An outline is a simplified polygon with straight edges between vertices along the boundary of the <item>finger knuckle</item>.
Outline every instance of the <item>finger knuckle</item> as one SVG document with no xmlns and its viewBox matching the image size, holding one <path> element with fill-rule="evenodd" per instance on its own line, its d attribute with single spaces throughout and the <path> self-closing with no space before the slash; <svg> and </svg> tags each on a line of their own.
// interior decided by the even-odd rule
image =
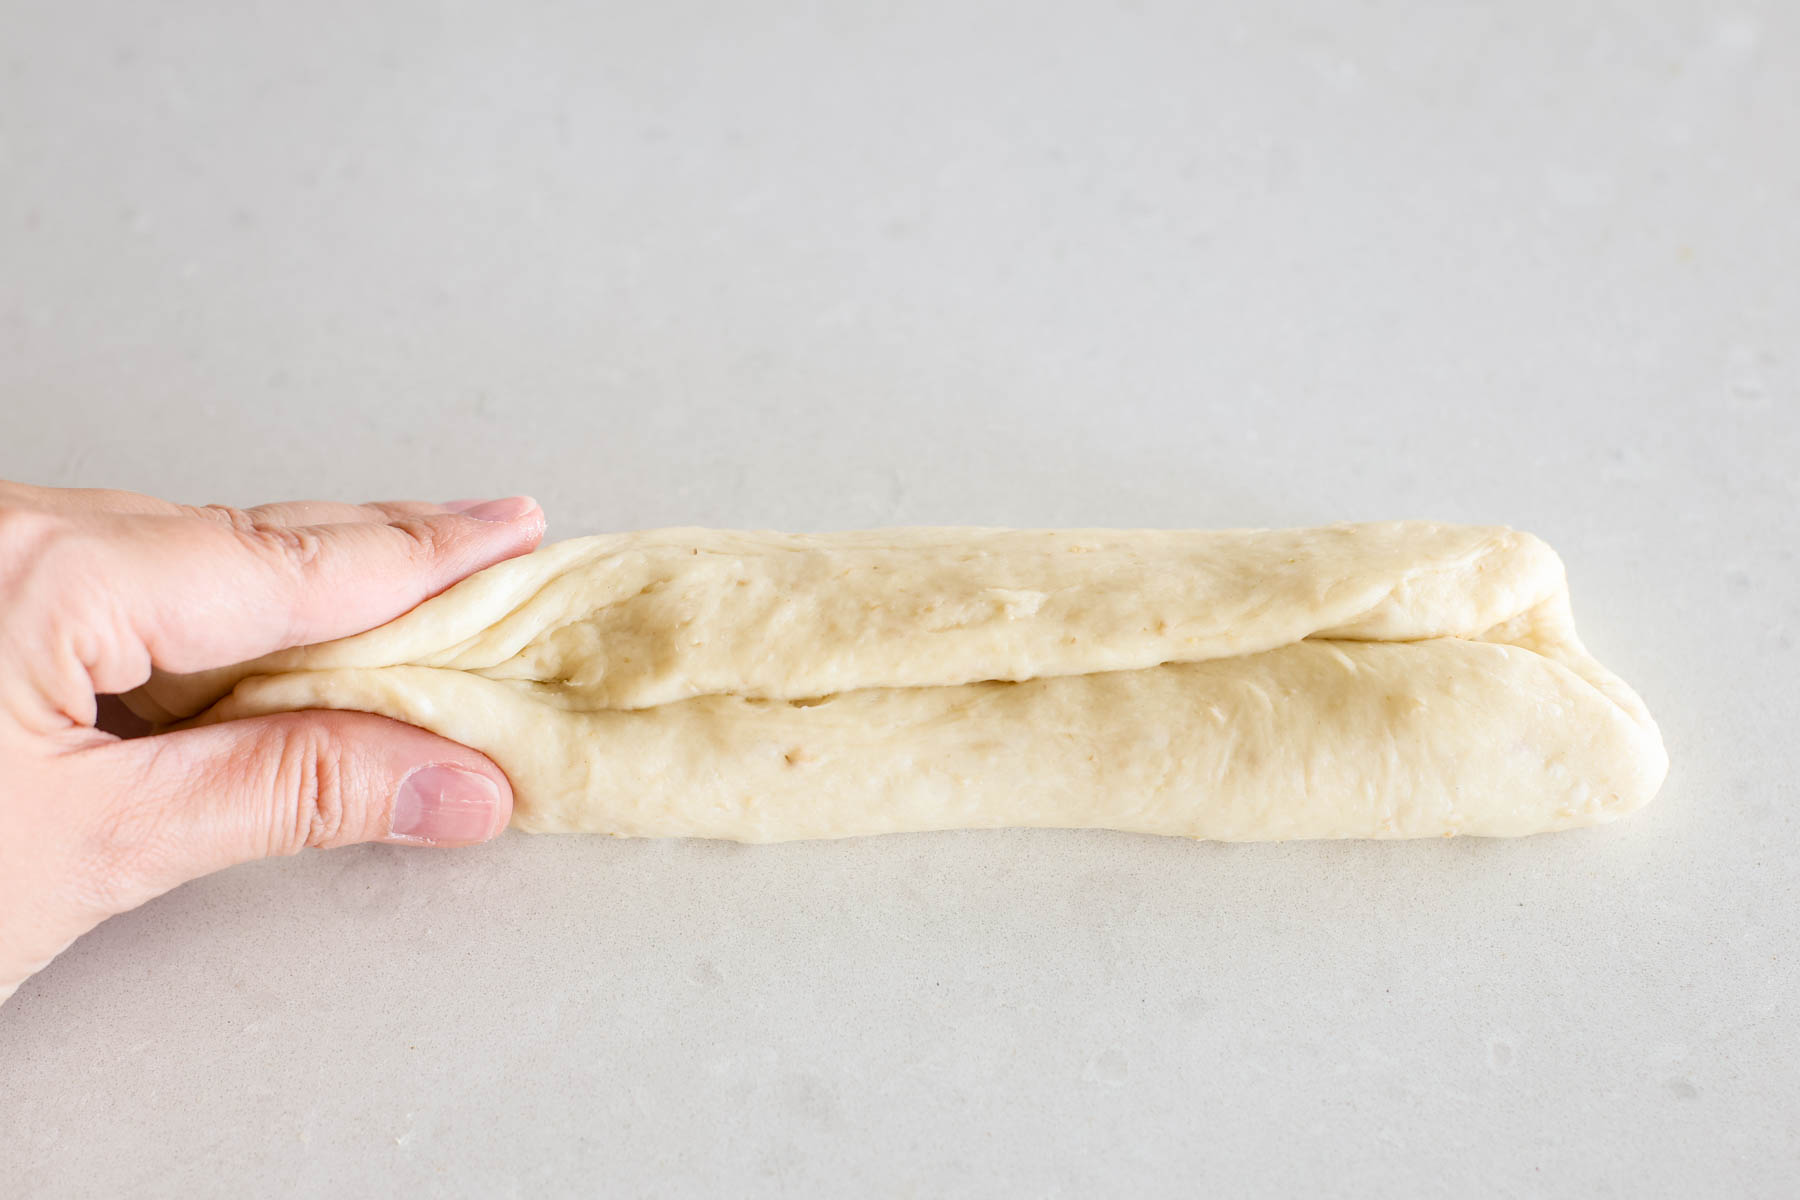
<svg viewBox="0 0 1800 1200">
<path fill-rule="evenodd" d="M 323 540 L 317 530 L 299 526 L 278 526 L 257 523 L 238 531 L 242 539 L 255 551 L 275 557 L 294 568 L 302 570 L 313 565 L 319 558 L 323 549 Z"/>
<path fill-rule="evenodd" d="M 249 511 L 231 506 L 218 504 L 190 505 L 177 505 L 178 515 L 193 517 L 241 531 L 251 531 L 257 523 L 255 516 Z"/>
<path fill-rule="evenodd" d="M 388 526 L 404 538 L 402 552 L 414 560 L 425 560 L 436 556 L 443 547 L 444 530 L 428 519 L 420 516 L 403 516 L 387 521 Z"/>
<path fill-rule="evenodd" d="M 73 529 L 73 522 L 57 514 L 19 507 L 0 505 L 0 565 L 32 562 L 40 559 L 51 549 L 66 542 Z"/>
<path fill-rule="evenodd" d="M 254 535 L 261 544 L 274 550 L 284 559 L 301 569 L 312 566 L 321 557 L 325 542 L 317 530 L 302 526 L 284 527 L 264 526 Z"/>
<path fill-rule="evenodd" d="M 323 544 L 319 531 L 305 527 L 279 524 L 262 511 L 215 504 L 183 507 L 185 513 L 211 522 L 228 530 L 253 553 L 276 560 L 287 566 L 305 568 L 318 558 Z"/>
<path fill-rule="evenodd" d="M 302 849 L 338 845 L 345 837 L 350 798 L 347 782 L 347 748 L 342 739 L 331 727 L 307 722 L 283 729 L 272 762 L 273 778 L 270 784 L 279 809 L 271 831 L 274 842 L 272 853 L 295 853 Z"/>
<path fill-rule="evenodd" d="M 86 600 L 91 595 L 90 590 L 71 586 L 93 570 L 75 522 L 62 515 L 22 508 L 0 506 L 0 611 L 16 614 L 22 611 L 60 611 L 71 599 Z"/>
</svg>

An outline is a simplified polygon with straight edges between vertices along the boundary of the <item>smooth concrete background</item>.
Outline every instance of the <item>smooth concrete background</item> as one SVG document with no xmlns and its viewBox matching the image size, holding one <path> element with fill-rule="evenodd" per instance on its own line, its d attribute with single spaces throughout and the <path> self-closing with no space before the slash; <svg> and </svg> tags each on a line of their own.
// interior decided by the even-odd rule
<svg viewBox="0 0 1800 1200">
<path fill-rule="evenodd" d="M 1788 3 L 1166 4 L 0 3 L 0 477 L 142 489 L 196 502 L 536 493 L 559 535 L 675 523 L 815 529 L 903 523 L 1240 527 L 1405 516 L 1514 523 L 1564 552 L 1586 638 L 1660 716 L 1676 764 L 1660 801 L 1622 826 L 1523 841 L 1217 846 L 1079 831 L 954 834 L 770 847 L 513 836 L 466 854 L 367 848 L 252 866 L 193 884 L 86 937 L 0 1011 L 0 1189 L 9 1195 L 1792 1196 L 1800 1160 L 1800 880 L 1795 803 L 1800 417 L 1800 11 Z"/>
</svg>

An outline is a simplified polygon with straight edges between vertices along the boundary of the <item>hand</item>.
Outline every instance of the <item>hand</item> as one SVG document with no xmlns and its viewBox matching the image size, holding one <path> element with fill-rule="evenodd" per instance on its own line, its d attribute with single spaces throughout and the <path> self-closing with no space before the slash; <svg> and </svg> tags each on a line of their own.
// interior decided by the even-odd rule
<svg viewBox="0 0 1800 1200">
<path fill-rule="evenodd" d="M 476 751 L 390 719 L 353 712 L 301 712 L 127 739 L 97 728 L 97 715 L 159 668 L 179 673 L 221 666 L 283 648 L 349 635 L 383 623 L 476 570 L 530 550 L 543 536 L 543 512 L 528 498 L 446 505 L 282 503 L 245 510 L 187 507 L 125 492 L 44 489 L 0 482 L 0 1002 L 83 932 L 194 877 L 251 859 L 366 841 L 445 846 L 482 842 L 506 827 L 512 792 L 502 771 Z"/>
</svg>

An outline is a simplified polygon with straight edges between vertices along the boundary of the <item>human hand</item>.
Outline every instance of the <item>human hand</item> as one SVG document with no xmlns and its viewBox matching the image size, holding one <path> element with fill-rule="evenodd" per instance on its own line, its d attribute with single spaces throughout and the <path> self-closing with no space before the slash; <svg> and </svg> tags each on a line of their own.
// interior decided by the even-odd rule
<svg viewBox="0 0 1800 1200">
<path fill-rule="evenodd" d="M 532 549 L 543 535 L 544 514 L 529 498 L 451 504 L 293 502 L 242 510 L 188 507 L 126 492 L 48 489 L 0 482 L 0 1003 L 83 932 L 190 879 L 246 860 L 367 841 L 444 846 L 482 842 L 506 827 L 512 794 L 505 775 L 482 754 L 409 725 L 356 712 L 298 712 L 128 739 L 96 727 L 102 703 L 147 681 L 153 666 L 180 673 L 221 666 L 283 648 L 345 636 L 382 624 L 476 570 Z"/>
</svg>

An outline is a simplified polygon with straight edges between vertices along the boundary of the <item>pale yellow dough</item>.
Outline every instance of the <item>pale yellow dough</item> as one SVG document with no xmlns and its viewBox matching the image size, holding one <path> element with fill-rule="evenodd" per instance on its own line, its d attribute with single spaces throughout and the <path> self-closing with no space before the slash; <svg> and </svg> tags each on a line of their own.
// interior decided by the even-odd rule
<svg viewBox="0 0 1800 1200">
<path fill-rule="evenodd" d="M 1657 729 L 1636 695 L 1587 655 L 1574 635 L 1561 561 L 1538 539 L 1502 528 L 1387 522 L 1289 531 L 1044 531 L 920 529 L 805 535 L 679 529 L 568 540 L 478 574 L 378 630 L 219 671 L 154 678 L 129 699 L 146 717 L 213 721 L 309 707 L 360 709 L 409 721 L 488 753 L 513 781 L 519 829 L 763 841 L 1014 825 L 1096 827 L 1228 840 L 1526 834 L 1608 821 L 1649 801 L 1668 765 Z"/>
</svg>

